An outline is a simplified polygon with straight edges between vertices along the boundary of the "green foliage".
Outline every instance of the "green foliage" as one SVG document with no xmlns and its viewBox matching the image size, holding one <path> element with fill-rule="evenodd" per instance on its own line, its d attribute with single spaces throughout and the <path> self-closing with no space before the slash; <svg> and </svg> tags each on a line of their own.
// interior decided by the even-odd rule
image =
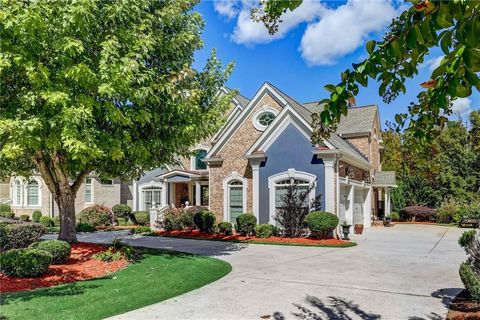
<svg viewBox="0 0 480 320">
<path fill-rule="evenodd" d="M 20 220 L 27 222 L 30 220 L 30 216 L 28 215 L 24 214 L 20 216 Z"/>
<path fill-rule="evenodd" d="M 134 212 L 134 215 L 135 223 L 138 225 L 144 226 L 149 225 L 150 221 L 150 213 L 146 211 L 136 211 L 138 212 Z"/>
<path fill-rule="evenodd" d="M 120 259 L 122 256 L 120 252 L 119 251 L 115 252 L 114 252 L 112 248 L 109 248 L 108 250 L 98 253 L 92 256 L 95 259 L 106 262 L 116 261 Z"/>
<path fill-rule="evenodd" d="M 139 226 L 141 227 L 133 228 L 132 230 L 134 234 L 151 233 L 151 231 L 150 227 L 146 226 Z"/>
<path fill-rule="evenodd" d="M 126 226 L 127 224 L 127 220 L 124 218 L 117 218 L 117 222 L 119 226 Z"/>
<path fill-rule="evenodd" d="M 54 227 L 60 227 L 60 216 L 56 215 L 58 216 L 54 216 L 52 219 Z"/>
<path fill-rule="evenodd" d="M 11 249 L 23 248 L 28 246 L 33 243 L 38 241 L 41 237 L 47 233 L 46 227 L 40 224 L 36 223 L 16 223 L 12 224 L 6 223 L 0 223 L 0 251 Z"/>
<path fill-rule="evenodd" d="M 211 212 L 207 211 L 200 211 L 196 213 L 195 214 L 193 218 L 195 224 L 198 229 L 203 232 L 213 232 L 214 230 L 215 223 L 216 219 L 215 215 Z"/>
<path fill-rule="evenodd" d="M 76 226 L 76 231 L 79 232 L 95 232 L 96 230 L 97 229 L 93 226 L 87 223 L 78 223 Z"/>
<path fill-rule="evenodd" d="M 52 256 L 48 252 L 41 250 L 29 248 L 23 248 L 21 249 L 15 249 L 9 250 L 0 254 L 0 271 L 10 276 L 23 277 L 36 277 L 41 275 L 47 271 L 52 261 Z"/>
<path fill-rule="evenodd" d="M 468 260 L 461 265 L 459 271 L 461 279 L 466 289 L 474 301 L 480 302 L 480 241 L 479 234 L 477 230 L 471 230 L 463 233 L 459 239 L 459 243 L 465 250 L 468 255 Z"/>
<path fill-rule="evenodd" d="M 65 263 L 68 259 L 70 255 L 71 251 L 71 247 L 69 243 L 65 241 L 59 240 L 47 240 L 43 241 L 40 241 L 32 244 L 28 247 L 32 248 L 45 251 L 49 253 L 52 257 L 52 264 L 61 264 Z"/>
<path fill-rule="evenodd" d="M 386 35 L 378 42 L 371 40 L 366 43 L 367 58 L 359 63 L 353 64 L 353 69 L 342 72 L 340 81 L 337 85 L 329 84 L 324 87 L 330 93 L 330 97 L 321 101 L 324 105 L 321 112 L 312 116 L 314 131 L 311 142 L 317 143 L 334 131 L 342 116 L 348 114 L 348 103 L 354 101 L 359 92 L 360 86 L 367 87 L 369 78 L 380 83 L 379 93 L 387 104 L 392 101 L 401 93 L 405 93 L 405 80 L 417 76 L 418 69 L 432 49 L 440 48 L 444 55 L 439 66 L 434 69 L 429 80 L 421 84 L 425 90 L 417 94 L 418 102 L 411 104 L 408 113 L 397 114 L 395 118 L 399 128 L 408 125 L 407 131 L 422 139 L 434 137 L 437 126 L 443 126 L 452 112 L 451 100 L 470 96 L 473 89 L 480 90 L 480 80 L 478 74 L 480 67 L 479 39 L 480 28 L 478 20 L 478 13 L 480 9 L 480 1 L 441 1 L 411 0 L 412 4 L 397 18 L 393 20 Z M 260 3 L 259 7 L 253 9 L 252 16 L 257 20 L 264 22 L 271 33 L 276 33 L 281 14 L 289 10 L 293 10 L 303 1 L 299 0 L 287 0 L 283 1 L 267 0 Z"/>
<path fill-rule="evenodd" d="M 410 206 L 404 208 L 400 210 L 401 219 L 403 220 L 414 221 L 429 221 L 433 219 L 435 215 L 435 210 L 431 208 L 424 206 Z"/>
<path fill-rule="evenodd" d="M 132 211 L 131 207 L 125 204 L 117 204 L 112 207 L 112 211 L 114 216 L 114 218 L 118 220 L 118 218 L 129 219 L 131 215 Z"/>
<path fill-rule="evenodd" d="M 260 224 L 255 226 L 255 235 L 260 238 L 267 238 L 276 235 L 276 227 L 272 225 L 268 224 Z"/>
<path fill-rule="evenodd" d="M 465 262 L 460 265 L 459 273 L 461 280 L 473 301 L 480 302 L 480 276 L 473 269 L 471 263 Z"/>
<path fill-rule="evenodd" d="M 97 205 L 93 205 L 95 206 L 88 207 L 84 209 L 79 213 L 78 218 L 79 223 L 85 223 L 95 227 L 101 226 L 102 227 L 106 226 L 110 226 L 112 221 L 112 214 L 109 208 L 105 206 Z"/>
<path fill-rule="evenodd" d="M 11 208 L 10 205 L 6 204 L 2 204 L 4 203 L 0 204 L 0 213 L 9 212 L 11 212 Z"/>
<path fill-rule="evenodd" d="M 164 216 L 162 223 L 163 228 L 167 231 L 180 230 L 191 229 L 195 228 L 194 217 L 195 213 L 204 210 L 199 207 L 193 207 L 188 209 L 180 208 L 172 208 L 165 211 Z"/>
<path fill-rule="evenodd" d="M 230 235 L 232 235 L 233 231 L 233 227 L 232 223 L 231 223 L 227 221 L 222 221 L 224 222 L 220 222 L 217 227 L 218 227 L 218 231 L 223 234 L 227 236 Z"/>
<path fill-rule="evenodd" d="M 391 212 L 390 215 L 390 219 L 391 217 L 392 221 L 398 221 L 400 220 L 400 216 L 399 213 L 395 212 Z"/>
<path fill-rule="evenodd" d="M 240 215 L 239 215 L 236 220 L 238 229 L 236 231 L 244 235 L 249 235 L 253 234 L 255 227 L 257 223 L 257 219 L 254 214 L 249 213 L 245 213 Z"/>
<path fill-rule="evenodd" d="M 35 210 L 32 214 L 32 220 L 35 222 L 39 222 L 40 218 L 42 217 L 42 213 L 41 212 L 36 210 L 36 212 Z"/>
<path fill-rule="evenodd" d="M 334 229 L 338 226 L 339 220 L 337 216 L 329 212 L 317 211 L 308 214 L 305 218 L 305 223 L 312 234 L 317 237 L 323 239 L 329 237 Z"/>
<path fill-rule="evenodd" d="M 456 223 L 460 222 L 462 218 L 475 218 L 480 219 L 480 201 L 479 203 L 475 203 L 463 204 L 457 206 L 457 209 L 453 217 L 454 221 Z"/>
<path fill-rule="evenodd" d="M 457 202 L 452 199 L 446 199 L 441 203 L 440 207 L 436 210 L 435 215 L 437 222 L 444 223 L 449 223 L 453 222 L 455 214 L 456 214 L 458 209 L 458 205 Z"/>
<path fill-rule="evenodd" d="M 45 226 L 46 227 L 50 227 L 54 226 L 53 220 L 50 217 L 46 216 L 42 216 L 41 218 L 40 216 L 39 223 Z"/>
<path fill-rule="evenodd" d="M 15 216 L 14 212 L 2 212 L 1 214 L 3 217 L 12 219 L 16 217 Z"/>
</svg>

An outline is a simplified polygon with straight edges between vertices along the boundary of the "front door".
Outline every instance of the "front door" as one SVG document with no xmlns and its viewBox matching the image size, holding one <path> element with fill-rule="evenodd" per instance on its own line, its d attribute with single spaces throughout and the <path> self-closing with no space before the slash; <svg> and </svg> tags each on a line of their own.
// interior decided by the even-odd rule
<svg viewBox="0 0 480 320">
<path fill-rule="evenodd" d="M 193 204 L 189 198 L 189 187 L 188 183 L 175 183 L 174 188 L 175 186 L 175 206 L 178 207 L 184 206 L 187 201 L 188 201 L 191 206 Z"/>
</svg>

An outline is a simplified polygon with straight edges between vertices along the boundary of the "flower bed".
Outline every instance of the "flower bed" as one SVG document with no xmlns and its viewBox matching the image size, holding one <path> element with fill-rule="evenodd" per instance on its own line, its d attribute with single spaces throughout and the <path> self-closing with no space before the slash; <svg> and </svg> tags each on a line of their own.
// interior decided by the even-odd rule
<svg viewBox="0 0 480 320">
<path fill-rule="evenodd" d="M 476 319 L 480 319 L 480 304 L 472 301 L 465 289 L 458 295 L 457 295 L 450 305 L 446 320 L 455 320 Z"/>
<path fill-rule="evenodd" d="M 37 288 L 57 285 L 63 283 L 67 283 L 101 277 L 125 267 L 128 263 L 126 259 L 122 259 L 110 262 L 105 262 L 98 260 L 92 258 L 92 255 L 107 250 L 107 246 L 96 244 L 78 243 L 72 245 L 72 251 L 70 256 L 65 264 L 51 265 L 46 273 L 39 277 L 35 278 L 23 278 L 11 277 L 0 273 L 0 293 L 30 290 Z"/>
<path fill-rule="evenodd" d="M 288 245 L 311 246 L 336 247 L 346 247 L 355 246 L 356 244 L 352 242 L 335 239 L 323 239 L 321 240 L 313 238 L 294 238 L 276 237 L 274 236 L 266 238 L 260 238 L 253 236 L 243 236 L 239 234 L 228 235 L 208 233 L 201 232 L 197 230 L 185 230 L 183 231 L 158 231 L 153 233 L 154 235 L 159 236 L 183 238 L 209 240 L 240 242 L 250 243 L 267 244 Z"/>
</svg>

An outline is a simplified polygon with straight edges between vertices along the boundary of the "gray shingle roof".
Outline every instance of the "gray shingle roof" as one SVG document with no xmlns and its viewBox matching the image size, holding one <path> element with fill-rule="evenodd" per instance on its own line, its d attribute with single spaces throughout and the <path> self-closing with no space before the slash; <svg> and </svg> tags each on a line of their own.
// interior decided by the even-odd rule
<svg viewBox="0 0 480 320">
<path fill-rule="evenodd" d="M 376 172 L 373 183 L 374 186 L 395 186 L 396 184 L 396 180 L 395 171 L 378 171 L 380 172 Z"/>
<path fill-rule="evenodd" d="M 238 101 L 242 107 L 243 108 L 248 104 L 250 100 L 244 96 L 239 94 L 238 93 L 235 97 Z"/>
</svg>

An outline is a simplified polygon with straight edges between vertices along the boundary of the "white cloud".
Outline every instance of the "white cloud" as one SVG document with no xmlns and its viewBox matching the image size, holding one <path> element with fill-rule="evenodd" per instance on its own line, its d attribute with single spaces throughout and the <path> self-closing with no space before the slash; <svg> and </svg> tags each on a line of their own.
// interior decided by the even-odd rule
<svg viewBox="0 0 480 320">
<path fill-rule="evenodd" d="M 397 14 L 397 11 L 394 6 L 390 1 L 372 1 L 350 0 L 345 4 L 335 9 L 331 9 L 324 13 L 319 21 L 311 24 L 307 28 L 301 40 L 300 49 L 303 58 L 311 65 L 318 65 L 333 64 L 339 58 L 354 51 L 363 44 L 371 33 L 381 31 L 386 27 Z"/>
<path fill-rule="evenodd" d="M 452 112 L 453 110 L 452 116 L 462 116 L 468 114 L 471 110 L 471 105 L 472 101 L 468 98 L 456 98 L 458 99 L 452 101 Z"/>
<path fill-rule="evenodd" d="M 429 70 L 431 72 L 437 68 L 440 64 L 444 56 L 437 56 L 439 57 L 432 58 L 425 61 L 425 64 L 426 66 Z"/>
<path fill-rule="evenodd" d="M 229 19 L 229 20 L 235 18 L 238 14 L 240 10 L 239 5 L 240 7 L 240 5 L 239 1 L 233 0 L 215 0 L 214 3 L 214 8 L 216 12 L 225 17 Z"/>
</svg>

